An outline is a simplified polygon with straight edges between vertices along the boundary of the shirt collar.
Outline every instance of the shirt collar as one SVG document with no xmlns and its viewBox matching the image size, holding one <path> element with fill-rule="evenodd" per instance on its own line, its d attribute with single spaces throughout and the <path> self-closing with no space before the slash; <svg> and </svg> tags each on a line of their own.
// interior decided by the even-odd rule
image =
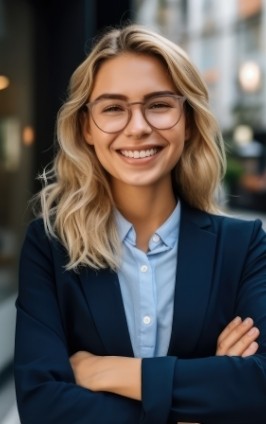
<svg viewBox="0 0 266 424">
<path fill-rule="evenodd" d="M 132 228 L 133 230 L 133 226 L 116 208 L 115 211 L 115 217 L 117 225 L 119 237 L 122 242 L 124 241 L 127 235 Z"/>
<path fill-rule="evenodd" d="M 154 234 L 157 234 L 165 245 L 171 248 L 173 248 L 177 240 L 178 235 L 178 231 L 180 223 L 180 201 L 178 201 L 177 205 L 172 213 L 162 225 L 156 230 Z M 134 228 L 132 224 L 115 208 L 115 217 L 118 229 L 119 237 L 122 242 L 129 236 L 132 241 L 136 242 L 136 236 Z"/>
<path fill-rule="evenodd" d="M 177 205 L 172 213 L 168 218 L 159 228 L 155 233 L 159 235 L 164 244 L 171 248 L 173 248 L 176 242 L 178 237 L 178 233 L 180 222 L 180 201 L 178 201 Z"/>
</svg>

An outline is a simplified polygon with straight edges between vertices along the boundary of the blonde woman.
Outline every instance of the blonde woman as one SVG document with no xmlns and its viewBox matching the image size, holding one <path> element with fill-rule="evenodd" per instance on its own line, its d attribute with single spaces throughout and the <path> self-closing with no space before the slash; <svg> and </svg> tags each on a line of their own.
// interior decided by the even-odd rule
<svg viewBox="0 0 266 424">
<path fill-rule="evenodd" d="M 181 422 L 262 424 L 266 418 L 266 237 L 259 221 L 247 222 L 226 217 L 220 213 L 214 195 L 223 175 L 225 163 L 223 141 L 217 124 L 209 108 L 206 88 L 199 74 L 182 49 L 161 36 L 141 27 L 134 25 L 110 30 L 99 39 L 92 51 L 75 72 L 70 82 L 69 95 L 58 116 L 58 151 L 52 168 L 42 175 L 45 185 L 39 196 L 41 215 L 30 224 L 22 250 L 17 313 L 15 372 L 18 407 L 22 423 L 29 424 L 167 424 Z"/>
</svg>

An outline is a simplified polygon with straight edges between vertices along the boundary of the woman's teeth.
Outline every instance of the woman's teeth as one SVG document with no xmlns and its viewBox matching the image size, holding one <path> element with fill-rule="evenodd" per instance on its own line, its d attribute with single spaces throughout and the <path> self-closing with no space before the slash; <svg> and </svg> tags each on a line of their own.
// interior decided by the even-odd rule
<svg viewBox="0 0 266 424">
<path fill-rule="evenodd" d="M 133 150 L 135 151 L 129 150 L 121 150 L 121 154 L 126 157 L 131 158 L 144 158 L 149 157 L 155 155 L 158 151 L 160 149 L 156 148 L 151 148 L 153 149 L 143 150 Z"/>
</svg>

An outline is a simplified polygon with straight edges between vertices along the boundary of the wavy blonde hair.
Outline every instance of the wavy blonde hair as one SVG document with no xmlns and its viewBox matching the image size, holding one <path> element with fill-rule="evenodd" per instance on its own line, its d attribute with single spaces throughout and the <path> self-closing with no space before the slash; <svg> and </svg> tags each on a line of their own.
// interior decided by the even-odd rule
<svg viewBox="0 0 266 424">
<path fill-rule="evenodd" d="M 57 123 L 58 152 L 50 169 L 42 174 L 41 178 L 45 185 L 38 195 L 41 205 L 41 212 L 47 234 L 58 237 L 68 251 L 69 257 L 67 269 L 74 269 L 81 265 L 86 265 L 97 269 L 109 266 L 115 270 L 119 264 L 120 244 L 113 214 L 114 204 L 106 172 L 98 161 L 93 148 L 86 143 L 83 134 L 83 125 L 85 117 L 84 106 L 88 101 L 98 69 L 104 61 L 127 52 L 133 52 L 156 56 L 165 65 L 176 87 L 178 93 L 186 97 L 185 110 L 186 118 L 189 122 L 190 138 L 186 143 L 181 158 L 173 170 L 173 183 L 178 196 L 192 206 L 202 210 L 218 213 L 218 208 L 215 201 L 215 193 L 224 172 L 225 157 L 222 137 L 216 121 L 209 108 L 207 89 L 201 77 L 183 50 L 172 42 L 157 34 L 138 25 L 130 25 L 121 29 L 110 29 L 97 42 L 89 55 L 74 73 L 70 81 L 68 99 L 59 111 Z"/>
</svg>

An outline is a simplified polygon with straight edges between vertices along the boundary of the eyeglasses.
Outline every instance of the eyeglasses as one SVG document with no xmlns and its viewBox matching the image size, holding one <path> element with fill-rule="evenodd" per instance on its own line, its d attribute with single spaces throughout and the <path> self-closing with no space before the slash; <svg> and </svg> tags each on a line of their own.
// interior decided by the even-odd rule
<svg viewBox="0 0 266 424">
<path fill-rule="evenodd" d="M 141 108 L 143 116 L 148 124 L 155 129 L 170 129 L 178 123 L 181 117 L 183 110 L 183 104 L 186 99 L 185 97 L 173 94 L 169 94 L 165 95 L 157 95 L 149 97 L 145 102 L 135 102 L 129 103 L 124 100 L 112 98 L 103 98 L 86 104 L 87 107 L 96 126 L 102 131 L 106 133 L 114 133 L 122 131 L 128 124 L 132 115 L 132 106 L 139 104 Z"/>
</svg>

